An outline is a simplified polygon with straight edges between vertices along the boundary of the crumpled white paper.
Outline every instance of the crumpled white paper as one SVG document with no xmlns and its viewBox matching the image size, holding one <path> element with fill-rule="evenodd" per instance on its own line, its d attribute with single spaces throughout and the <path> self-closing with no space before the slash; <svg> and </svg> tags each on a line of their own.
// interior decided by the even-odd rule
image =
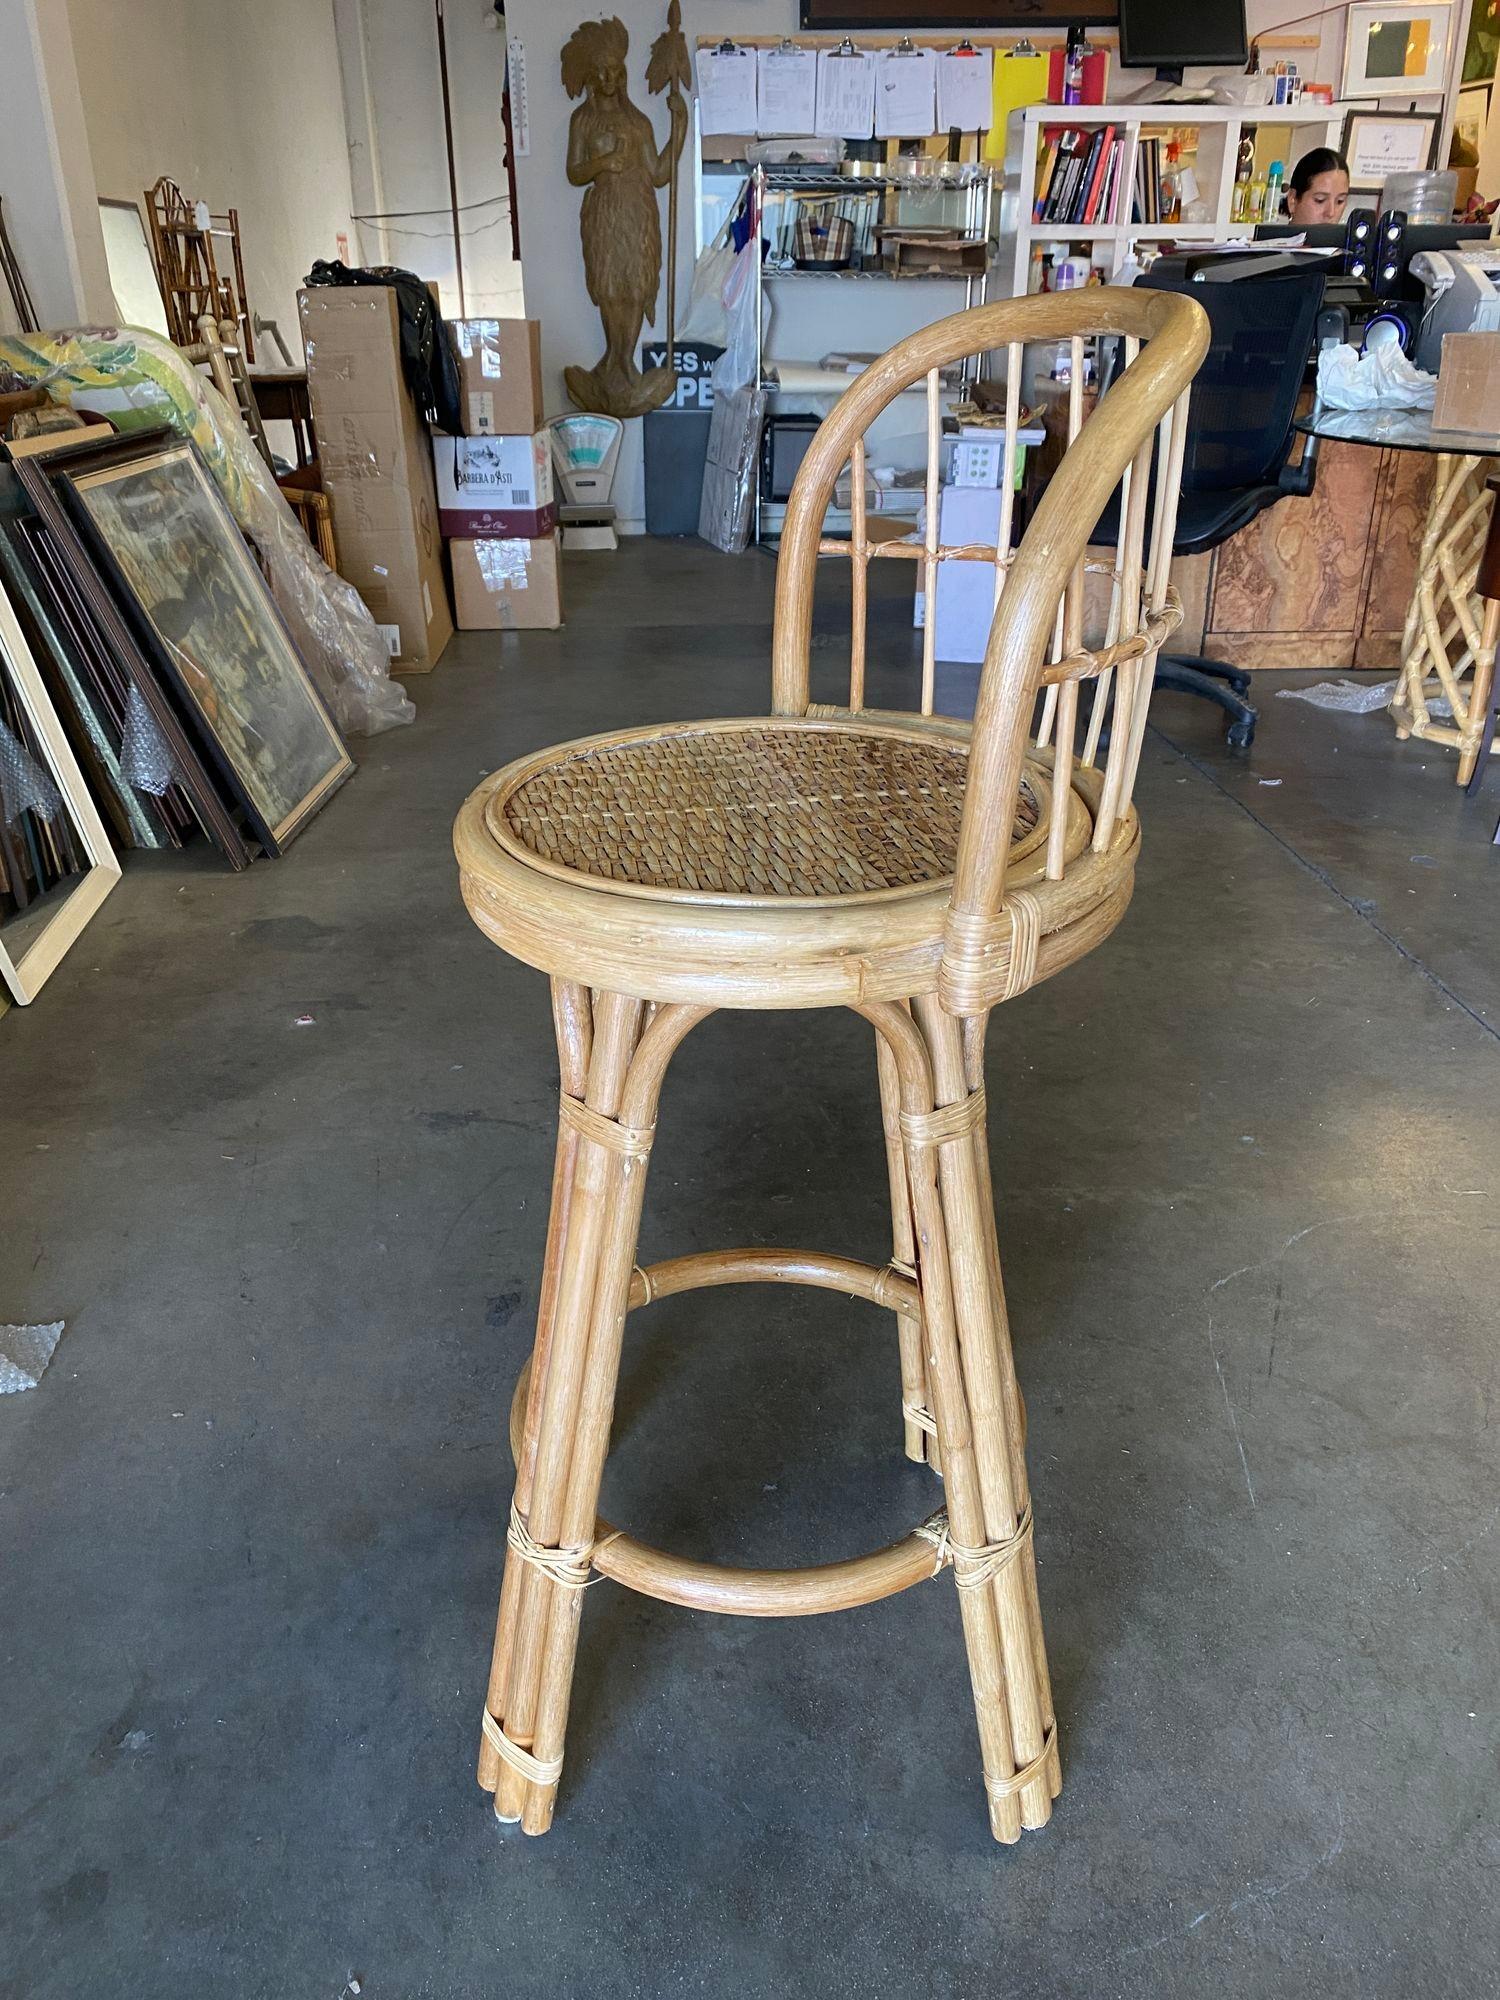
<svg viewBox="0 0 1500 2000">
<path fill-rule="evenodd" d="M 35 1387 L 52 1358 L 66 1322 L 59 1321 L 48 1325 L 0 1324 L 0 1394 L 21 1392 Z"/>
<path fill-rule="evenodd" d="M 1362 355 L 1348 343 L 1324 348 L 1318 356 L 1318 401 L 1327 408 L 1354 411 L 1374 408 L 1413 409 L 1432 408 L 1438 378 L 1415 367 L 1393 341 Z"/>
</svg>

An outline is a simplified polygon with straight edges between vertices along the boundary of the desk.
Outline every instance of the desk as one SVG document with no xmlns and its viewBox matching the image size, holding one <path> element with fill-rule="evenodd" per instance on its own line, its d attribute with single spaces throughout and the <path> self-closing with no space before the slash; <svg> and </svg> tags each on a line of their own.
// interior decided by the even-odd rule
<svg viewBox="0 0 1500 2000">
<path fill-rule="evenodd" d="M 1474 585 L 1490 522 L 1492 498 L 1485 482 L 1500 454 L 1500 435 L 1434 431 L 1429 411 L 1332 411 L 1315 408 L 1295 426 L 1313 437 L 1383 450 L 1426 454 L 1436 459 L 1435 473 L 1419 550 L 1415 581 L 1404 625 L 1397 683 L 1389 708 L 1400 739 L 1415 736 L 1459 749 L 1458 783 L 1467 784 L 1478 756 L 1493 675 L 1495 648 L 1485 637 L 1483 609 Z M 1452 707 L 1452 724 L 1433 717 L 1429 700 L 1439 690 Z"/>
<path fill-rule="evenodd" d="M 252 371 L 249 376 L 250 385 L 262 422 L 285 421 L 291 425 L 298 472 L 316 461 L 316 445 L 313 432 L 306 368 L 297 369 Z"/>
</svg>

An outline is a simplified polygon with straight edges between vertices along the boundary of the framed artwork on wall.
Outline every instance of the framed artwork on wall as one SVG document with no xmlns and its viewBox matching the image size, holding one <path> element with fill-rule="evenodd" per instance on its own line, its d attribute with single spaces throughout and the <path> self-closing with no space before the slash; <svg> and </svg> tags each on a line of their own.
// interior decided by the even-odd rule
<svg viewBox="0 0 1500 2000">
<path fill-rule="evenodd" d="M 1452 136 L 1453 157 L 1449 163 L 1477 165 L 1480 148 L 1489 117 L 1492 85 L 1488 82 L 1467 85 L 1458 92 Z M 1456 159 L 1462 153 L 1463 160 Z"/>
<path fill-rule="evenodd" d="M 1462 66 L 1461 81 L 1463 85 L 1491 80 L 1495 76 L 1500 55 L 1500 0 L 1473 0 Z"/>
<path fill-rule="evenodd" d="M 1389 113 L 1376 110 L 1346 114 L 1341 150 L 1348 163 L 1351 192 L 1377 192 L 1390 174 L 1431 169 L 1441 117 L 1439 110 L 1413 113 Z"/>
<path fill-rule="evenodd" d="M 1348 8 L 1341 98 L 1346 99 L 1442 95 L 1446 87 L 1451 37 L 1451 6 L 1444 0 L 1429 4 L 1405 6 L 1390 0 L 1357 0 Z"/>
</svg>

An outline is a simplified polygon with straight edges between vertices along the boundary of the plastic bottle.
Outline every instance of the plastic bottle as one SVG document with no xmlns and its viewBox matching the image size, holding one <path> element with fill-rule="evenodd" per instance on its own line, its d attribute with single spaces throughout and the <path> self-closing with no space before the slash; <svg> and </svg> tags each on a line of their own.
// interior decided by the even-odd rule
<svg viewBox="0 0 1500 2000">
<path fill-rule="evenodd" d="M 1259 212 L 1259 219 L 1270 224 L 1280 219 L 1284 167 L 1281 161 L 1277 160 L 1270 163 L 1266 177 L 1265 192 Z"/>
<path fill-rule="evenodd" d="M 1161 177 L 1160 202 L 1160 218 L 1163 223 L 1176 223 L 1182 219 L 1182 171 L 1180 165 L 1180 144 L 1173 139 L 1166 144 L 1166 164 Z"/>
<path fill-rule="evenodd" d="M 1231 219 L 1236 222 L 1246 222 L 1249 218 L 1251 188 L 1254 172 L 1254 139 L 1249 136 L 1242 136 L 1237 151 L 1236 169 L 1231 204 Z"/>
<path fill-rule="evenodd" d="M 1083 58 L 1085 51 L 1085 38 L 1082 28 L 1075 24 L 1069 28 L 1064 58 L 1062 102 L 1066 105 L 1080 104 L 1082 100 Z"/>
</svg>

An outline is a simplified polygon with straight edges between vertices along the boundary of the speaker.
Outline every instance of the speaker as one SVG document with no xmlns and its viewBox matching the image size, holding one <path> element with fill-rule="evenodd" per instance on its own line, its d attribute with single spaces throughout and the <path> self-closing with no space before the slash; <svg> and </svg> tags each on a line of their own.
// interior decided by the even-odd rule
<svg viewBox="0 0 1500 2000">
<path fill-rule="evenodd" d="M 1369 316 L 1364 325 L 1361 352 L 1369 352 L 1383 345 L 1398 345 L 1404 353 L 1410 354 L 1416 338 L 1420 310 L 1403 302 L 1384 301 Z"/>
<path fill-rule="evenodd" d="M 1376 255 L 1371 283 L 1376 295 L 1383 299 L 1393 298 L 1398 294 L 1404 270 L 1407 217 L 1405 210 L 1392 210 L 1380 215 L 1376 230 Z"/>
<path fill-rule="evenodd" d="M 1346 219 L 1345 244 L 1343 262 L 1345 276 L 1362 283 L 1369 283 L 1374 269 L 1376 221 L 1375 211 L 1365 208 L 1351 210 Z"/>
</svg>

